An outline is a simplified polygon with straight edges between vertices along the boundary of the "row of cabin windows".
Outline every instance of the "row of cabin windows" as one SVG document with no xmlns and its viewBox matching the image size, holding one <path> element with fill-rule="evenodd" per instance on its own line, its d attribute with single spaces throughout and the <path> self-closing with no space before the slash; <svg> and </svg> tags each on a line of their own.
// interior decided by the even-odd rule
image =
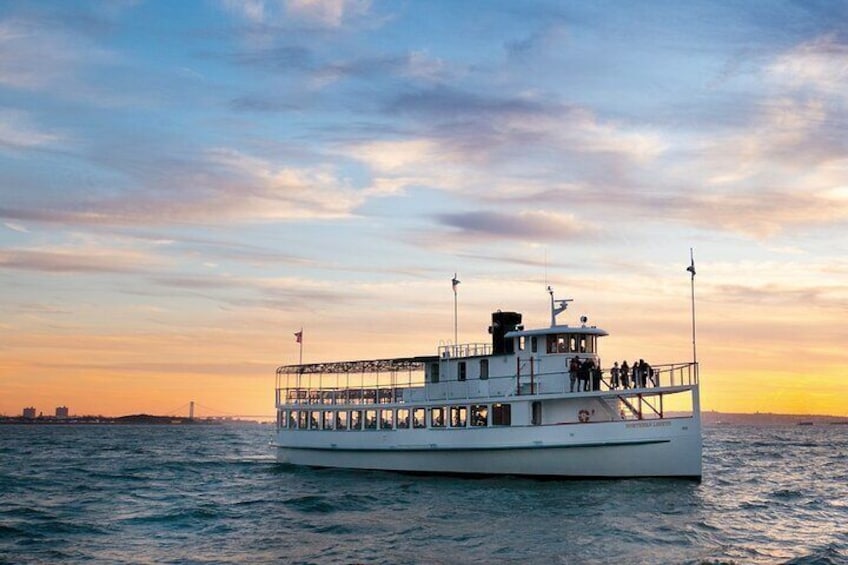
<svg viewBox="0 0 848 565">
<path fill-rule="evenodd" d="M 278 415 L 278 427 L 302 430 L 376 430 L 436 428 L 463 428 L 468 427 L 511 426 L 511 405 L 497 403 L 490 406 L 485 404 L 441 406 L 433 407 L 428 410 L 423 407 L 413 408 L 358 410 L 279 410 Z"/>
<path fill-rule="evenodd" d="M 596 336 L 592 335 L 578 334 L 551 334 L 546 336 L 546 353 L 550 354 L 563 353 L 593 353 L 596 349 Z M 532 353 L 538 353 L 538 336 L 530 336 L 530 349 Z M 527 343 L 526 336 L 521 336 L 517 338 L 519 351 L 525 351 L 527 347 Z"/>
</svg>

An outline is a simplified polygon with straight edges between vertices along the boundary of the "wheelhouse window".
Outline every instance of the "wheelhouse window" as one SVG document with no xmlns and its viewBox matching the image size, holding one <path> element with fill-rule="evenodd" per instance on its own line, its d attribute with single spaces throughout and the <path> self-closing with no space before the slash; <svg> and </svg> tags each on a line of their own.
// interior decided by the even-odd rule
<svg viewBox="0 0 848 565">
<path fill-rule="evenodd" d="M 426 426 L 425 417 L 426 413 L 425 408 L 415 408 L 413 411 L 413 428 L 425 428 Z"/>
<path fill-rule="evenodd" d="M 519 351 L 524 351 L 526 347 L 526 340 L 525 336 L 522 335 L 517 338 L 517 346 Z"/>
<path fill-rule="evenodd" d="M 537 336 L 532 336 L 531 339 L 531 352 L 536 353 L 538 345 L 537 344 Z"/>
<path fill-rule="evenodd" d="M 380 411 L 381 416 L 380 421 L 380 429 L 392 429 L 394 424 L 394 411 L 391 409 L 384 409 Z"/>
<path fill-rule="evenodd" d="M 457 363 L 457 377 L 458 381 L 466 381 L 466 362 L 462 361 Z"/>
<path fill-rule="evenodd" d="M 408 429 L 410 426 L 410 413 L 409 409 L 397 409 L 397 428 L 402 429 Z"/>
<path fill-rule="evenodd" d="M 467 420 L 467 408 L 464 406 L 452 406 L 450 408 L 451 420 L 450 418 L 451 427 L 465 427 Z"/>
<path fill-rule="evenodd" d="M 470 422 L 471 426 L 484 427 L 488 425 L 488 405 L 472 405 L 470 412 Z"/>
<path fill-rule="evenodd" d="M 435 408 L 431 408 L 430 420 L 431 422 L 431 427 L 441 428 L 445 426 L 445 420 L 444 415 L 445 409 L 442 407 L 437 407 Z"/>
<path fill-rule="evenodd" d="M 489 377 L 489 363 L 488 359 L 480 359 L 480 380 L 487 380 Z"/>
<path fill-rule="evenodd" d="M 511 426 L 511 404 L 502 404 L 498 403 L 492 405 L 492 425 L 497 426 Z"/>
</svg>

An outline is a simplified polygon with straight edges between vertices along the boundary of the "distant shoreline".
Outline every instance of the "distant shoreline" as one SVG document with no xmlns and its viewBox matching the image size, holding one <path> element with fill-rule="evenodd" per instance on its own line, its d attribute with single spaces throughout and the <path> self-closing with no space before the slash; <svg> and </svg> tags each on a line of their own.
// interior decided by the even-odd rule
<svg viewBox="0 0 848 565">
<path fill-rule="evenodd" d="M 259 424 L 263 422 L 254 420 L 231 418 L 193 418 L 173 416 L 160 416 L 144 414 L 137 414 L 117 417 L 91 416 L 79 416 L 64 418 L 58 418 L 50 416 L 43 416 L 34 418 L 0 416 L 0 425 L 9 424 L 36 425 L 86 425 L 101 424 L 124 425 L 213 425 L 234 424 Z"/>
<path fill-rule="evenodd" d="M 709 425 L 721 425 L 725 424 L 738 425 L 848 425 L 848 417 L 828 415 L 808 415 L 765 413 L 725 413 L 713 411 L 702 411 L 702 424 Z"/>
</svg>

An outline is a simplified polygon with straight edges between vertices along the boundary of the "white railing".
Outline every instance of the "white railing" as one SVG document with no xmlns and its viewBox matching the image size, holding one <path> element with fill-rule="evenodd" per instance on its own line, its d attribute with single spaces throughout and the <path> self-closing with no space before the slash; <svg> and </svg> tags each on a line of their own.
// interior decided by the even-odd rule
<svg viewBox="0 0 848 565">
<path fill-rule="evenodd" d="M 467 343 L 469 344 L 446 345 L 438 347 L 438 356 L 442 359 L 448 359 L 473 357 L 480 356 L 487 356 L 492 354 L 492 343 Z"/>
</svg>

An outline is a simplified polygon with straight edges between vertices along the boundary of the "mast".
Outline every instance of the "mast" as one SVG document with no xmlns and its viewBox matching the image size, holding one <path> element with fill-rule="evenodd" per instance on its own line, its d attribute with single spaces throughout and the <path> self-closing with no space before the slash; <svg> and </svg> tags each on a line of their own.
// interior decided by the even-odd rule
<svg viewBox="0 0 848 565">
<path fill-rule="evenodd" d="M 547 290 L 550 295 L 551 299 L 551 327 L 556 326 L 556 316 L 562 312 L 566 310 L 569 302 L 573 301 L 573 299 L 567 299 L 555 300 L 554 296 L 554 292 L 551 286 L 547 286 Z"/>
<path fill-rule="evenodd" d="M 697 363 L 696 340 L 696 328 L 695 305 L 694 282 L 696 272 L 694 264 L 693 249 L 690 247 L 690 266 L 686 269 L 691 275 L 690 283 L 691 289 L 691 312 L 692 334 L 693 363 L 695 366 L 697 375 Z"/>
<path fill-rule="evenodd" d="M 457 273 L 455 273 L 452 280 L 452 287 L 454 295 L 454 348 L 453 355 L 456 356 L 458 351 L 458 321 L 457 298 L 457 286 L 461 282 L 457 277 Z"/>
</svg>

